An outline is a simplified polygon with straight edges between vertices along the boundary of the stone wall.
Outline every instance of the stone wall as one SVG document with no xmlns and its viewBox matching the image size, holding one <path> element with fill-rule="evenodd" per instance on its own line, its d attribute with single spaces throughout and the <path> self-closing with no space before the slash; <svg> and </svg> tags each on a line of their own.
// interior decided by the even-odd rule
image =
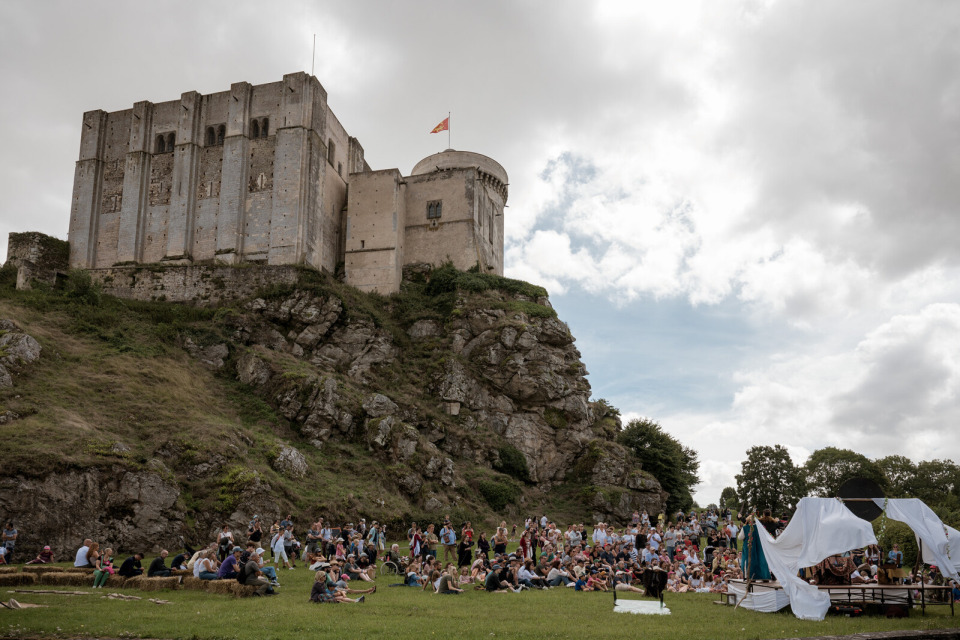
<svg viewBox="0 0 960 640">
<path fill-rule="evenodd" d="M 274 285 L 291 285 L 297 282 L 300 270 L 294 266 L 251 266 L 239 267 L 204 265 L 187 265 L 177 266 L 151 265 L 107 268 L 90 270 L 91 277 L 102 284 L 104 293 L 122 298 L 141 300 L 159 300 L 194 303 L 201 306 L 214 305 L 224 301 L 255 296 L 257 291 Z"/>
<path fill-rule="evenodd" d="M 67 271 L 69 258 L 69 246 L 67 242 L 38 232 L 9 233 L 7 260 L 6 264 L 15 266 L 18 270 L 17 289 L 29 289 L 32 279 L 54 285 L 58 273 Z"/>
</svg>

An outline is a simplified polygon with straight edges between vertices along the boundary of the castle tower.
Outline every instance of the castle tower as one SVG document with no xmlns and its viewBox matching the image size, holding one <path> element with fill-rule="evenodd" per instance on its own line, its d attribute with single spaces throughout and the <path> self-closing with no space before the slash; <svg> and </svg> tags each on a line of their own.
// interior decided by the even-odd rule
<svg viewBox="0 0 960 640">
<path fill-rule="evenodd" d="M 406 178 L 407 188 L 406 208 L 408 213 L 405 234 L 405 264 L 422 263 L 439 264 L 449 260 L 459 269 L 466 270 L 478 264 L 483 272 L 503 275 L 503 214 L 508 195 L 508 177 L 503 167 L 491 158 L 478 153 L 449 149 L 425 158 L 415 165 L 410 176 Z"/>
<path fill-rule="evenodd" d="M 361 176 L 350 175 L 345 250 L 346 282 L 363 290 L 387 294 L 399 290 L 403 266 L 418 263 L 439 265 L 449 261 L 462 271 L 478 265 L 485 272 L 503 275 L 503 211 L 507 198 L 508 179 L 504 168 L 489 157 L 476 153 L 450 149 L 424 158 L 414 167 L 410 176 L 402 177 L 397 170 L 369 172 Z"/>
</svg>

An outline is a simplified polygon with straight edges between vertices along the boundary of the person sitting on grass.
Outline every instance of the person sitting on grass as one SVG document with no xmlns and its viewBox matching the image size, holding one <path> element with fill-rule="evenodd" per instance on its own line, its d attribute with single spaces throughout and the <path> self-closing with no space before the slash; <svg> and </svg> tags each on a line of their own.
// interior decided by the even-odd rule
<svg viewBox="0 0 960 640">
<path fill-rule="evenodd" d="M 587 575 L 580 575 L 574 583 L 574 587 L 575 591 L 583 591 L 585 592 L 594 590 L 588 580 Z"/>
<path fill-rule="evenodd" d="M 371 567 L 368 565 L 366 570 L 365 570 L 359 566 L 354 555 L 353 554 L 349 554 L 346 562 L 343 571 L 349 576 L 350 580 L 362 580 L 368 582 L 373 582 L 374 580 L 370 574 Z"/>
<path fill-rule="evenodd" d="M 572 563 L 569 559 L 562 565 L 560 559 L 555 559 L 550 565 L 550 569 L 546 578 L 548 586 L 554 587 L 563 585 L 569 587 L 573 586 L 574 582 L 567 568 Z"/>
<path fill-rule="evenodd" d="M 27 565 L 38 564 L 49 564 L 55 562 L 53 553 L 51 547 L 47 544 L 36 558 L 26 563 Z"/>
<path fill-rule="evenodd" d="M 112 563 L 112 558 L 113 552 L 111 548 L 106 548 L 104 552 L 97 557 L 95 570 L 93 588 L 102 588 L 109 577 L 114 571 Z"/>
<path fill-rule="evenodd" d="M 607 574 L 605 570 L 602 570 L 595 574 L 590 574 L 588 580 L 588 584 L 593 590 L 608 591 Z"/>
<path fill-rule="evenodd" d="M 433 569 L 430 574 L 427 580 L 423 580 L 422 590 L 426 591 L 428 587 L 432 589 L 435 593 L 438 587 L 441 576 L 441 572 L 437 569 Z"/>
<path fill-rule="evenodd" d="M 484 585 L 486 591 L 491 593 L 498 592 L 518 591 L 508 582 L 502 579 L 500 573 L 502 569 L 500 565 L 495 563 L 492 567 L 485 580 Z"/>
<path fill-rule="evenodd" d="M 329 584 L 327 575 L 325 571 L 321 570 L 316 572 L 315 579 L 311 590 L 310 601 L 318 603 L 363 603 L 365 600 L 365 594 L 356 599 L 349 598 L 342 590 L 332 589 Z"/>
<path fill-rule="evenodd" d="M 348 579 L 342 573 L 341 567 L 334 563 L 327 571 L 328 586 L 331 590 L 341 592 L 344 594 L 358 594 L 362 595 L 376 592 L 376 585 L 366 589 L 353 589 L 349 588 Z"/>
<path fill-rule="evenodd" d="M 452 566 L 440 577 L 437 587 L 437 593 L 442 594 L 459 594 L 463 592 L 463 590 L 457 586 L 458 576 L 456 568 Z"/>
<path fill-rule="evenodd" d="M 532 558 L 527 558 L 517 572 L 518 581 L 529 589 L 536 588 L 542 589 L 546 588 L 546 584 L 542 577 L 536 574 L 533 570 L 534 564 Z"/>
<path fill-rule="evenodd" d="M 161 551 L 159 556 L 154 559 L 148 569 L 147 574 L 148 577 L 168 577 L 172 574 L 170 570 L 165 564 L 165 560 L 169 553 L 166 549 Z M 91 546 L 91 551 L 94 549 Z M 95 546 L 98 543 L 94 543 Z"/>
</svg>

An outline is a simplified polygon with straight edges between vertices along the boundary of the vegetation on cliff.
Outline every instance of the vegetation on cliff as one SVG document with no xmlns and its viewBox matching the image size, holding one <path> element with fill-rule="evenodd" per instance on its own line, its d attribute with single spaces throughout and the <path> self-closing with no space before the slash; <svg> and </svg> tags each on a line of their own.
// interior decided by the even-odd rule
<svg viewBox="0 0 960 640">
<path fill-rule="evenodd" d="M 584 368 L 567 327 L 557 319 L 543 289 L 524 282 L 446 267 L 408 274 L 402 293 L 388 297 L 363 293 L 323 274 L 304 269 L 297 284 L 272 287 L 253 298 L 211 308 L 105 297 L 85 272 L 72 272 L 64 287 L 15 291 L 15 270 L 0 269 L 0 317 L 11 319 L 41 343 L 44 357 L 19 373 L 12 388 L 0 390 L 5 469 L 0 510 L 31 520 L 23 526 L 69 539 L 126 526 L 125 544 L 143 544 L 135 529 L 147 510 L 156 525 L 168 523 L 171 535 L 205 535 L 222 521 L 241 521 L 254 513 L 294 512 L 303 518 L 321 513 L 333 518 L 367 515 L 397 527 L 406 519 L 443 514 L 474 521 L 531 515 L 545 509 L 560 520 L 625 517 L 635 508 L 658 509 L 665 497 L 655 478 L 641 469 L 631 451 L 613 441 L 620 421 L 608 405 L 591 403 Z M 84 513 L 84 496 L 95 484 L 105 512 Z M 48 498 L 54 503 L 38 511 L 30 506 Z M 52 497 L 50 484 L 66 486 Z"/>
</svg>

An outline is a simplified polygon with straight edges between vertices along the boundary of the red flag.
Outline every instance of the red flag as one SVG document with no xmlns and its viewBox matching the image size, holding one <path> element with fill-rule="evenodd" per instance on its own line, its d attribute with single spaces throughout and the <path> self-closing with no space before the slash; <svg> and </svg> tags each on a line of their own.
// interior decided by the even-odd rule
<svg viewBox="0 0 960 640">
<path fill-rule="evenodd" d="M 449 116 L 445 119 L 434 128 L 430 133 L 438 133 L 449 129 Z"/>
</svg>

